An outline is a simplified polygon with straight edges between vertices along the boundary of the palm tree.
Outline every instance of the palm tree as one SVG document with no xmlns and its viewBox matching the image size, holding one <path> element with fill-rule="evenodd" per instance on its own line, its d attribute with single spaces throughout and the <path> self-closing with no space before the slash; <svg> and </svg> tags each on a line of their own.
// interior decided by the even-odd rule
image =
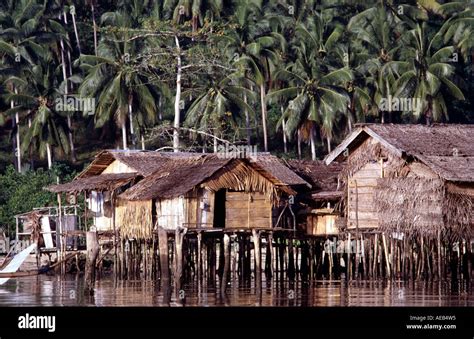
<svg viewBox="0 0 474 339">
<path fill-rule="evenodd" d="M 185 96 L 193 95 L 194 99 L 187 111 L 185 123 L 186 126 L 193 127 L 199 130 L 214 130 L 214 135 L 222 137 L 225 132 L 238 131 L 239 120 L 242 120 L 242 111 L 253 113 L 253 109 L 241 97 L 253 98 L 253 94 L 251 91 L 234 81 L 232 76 L 227 76 L 217 80 L 215 76 L 211 76 L 211 79 L 207 79 L 202 86 L 196 87 L 182 94 Z"/>
<path fill-rule="evenodd" d="M 472 51 L 474 47 L 474 10 L 472 6 L 468 6 L 463 2 L 451 2 L 439 6 L 438 11 L 444 15 L 447 19 L 442 26 L 438 33 L 443 36 L 445 42 L 449 41 L 460 51 L 466 61 L 468 59 L 470 51 Z"/>
<path fill-rule="evenodd" d="M 195 32 L 198 28 L 204 26 L 205 20 L 212 21 L 216 18 L 219 18 L 224 8 L 224 0 L 171 0 L 164 2 L 163 6 L 168 18 L 172 18 L 173 22 L 181 24 L 188 20 L 191 20 L 192 31 Z"/>
<path fill-rule="evenodd" d="M 139 40 L 129 41 L 129 34 L 126 30 L 123 36 L 119 33 L 112 33 L 113 40 L 103 39 L 98 47 L 98 56 L 81 56 L 82 67 L 87 70 L 87 75 L 80 87 L 79 91 L 82 98 L 95 98 L 97 105 L 94 118 L 96 127 L 100 128 L 114 120 L 121 129 L 122 133 L 122 144 L 124 149 L 128 148 L 126 123 L 129 122 L 132 143 L 135 143 L 136 130 L 134 126 L 143 127 L 154 121 L 157 114 L 157 108 L 155 104 L 159 97 L 159 86 L 148 81 L 144 67 L 136 57 L 144 44 Z M 125 13 L 115 12 L 113 13 L 105 13 L 102 18 L 102 24 L 112 23 L 114 27 L 129 27 L 129 18 Z"/>
<path fill-rule="evenodd" d="M 449 94 L 456 99 L 460 100 L 464 100 L 464 96 L 462 92 L 453 80 L 455 76 L 455 68 L 450 62 L 455 50 L 454 46 L 444 46 L 442 38 L 440 34 L 430 34 L 428 30 L 427 23 L 422 23 L 406 33 L 403 40 L 404 47 L 399 55 L 403 61 L 396 61 L 390 62 L 387 66 L 400 75 L 396 82 L 395 87 L 397 88 L 396 97 L 401 98 L 412 98 L 419 99 L 421 102 L 408 111 L 417 119 L 423 114 L 427 120 L 433 119 L 437 121 L 443 118 L 449 119 L 446 104 L 446 94 Z"/>
<path fill-rule="evenodd" d="M 62 112 L 57 106 L 58 100 L 62 100 L 63 93 L 58 88 L 64 88 L 65 84 L 58 81 L 54 71 L 54 64 L 49 62 L 42 65 L 36 65 L 25 70 L 22 78 L 13 76 L 8 78 L 6 82 L 15 84 L 16 91 L 7 95 L 6 99 L 15 103 L 15 106 L 5 112 L 8 114 L 14 114 L 21 113 L 26 118 L 31 120 L 31 124 L 25 132 L 23 136 L 22 151 L 24 152 L 29 149 L 37 151 L 41 158 L 47 157 L 48 163 L 48 168 L 52 168 L 52 160 L 54 151 L 54 147 L 62 154 L 68 154 L 70 150 L 69 143 L 67 135 L 68 127 Z"/>
<path fill-rule="evenodd" d="M 0 52 L 3 56 L 1 66 L 0 74 L 4 80 L 12 76 L 21 77 L 24 68 L 33 65 L 40 63 L 45 58 L 48 53 L 47 47 L 57 41 L 57 39 L 54 33 L 46 32 L 41 23 L 45 8 L 41 5 L 31 1 L 10 1 L 3 4 L 5 10 L 0 12 Z M 15 133 L 14 145 L 17 161 L 17 169 L 21 173 L 21 149 L 20 112 L 16 112 L 12 121 Z M 15 86 L 13 82 L 7 82 L 11 92 L 15 93 Z M 15 102 L 11 101 L 10 105 L 11 109 L 15 106 Z"/>
<path fill-rule="evenodd" d="M 272 92 L 269 97 L 282 97 L 291 100 L 281 120 L 286 122 L 285 130 L 289 138 L 298 131 L 311 140 L 312 159 L 316 159 L 314 135 L 314 124 L 320 124 L 322 134 L 326 137 L 329 151 L 335 123 L 340 113 L 345 114 L 349 103 L 346 86 L 353 78 L 352 74 L 347 67 L 336 68 L 332 65 L 330 56 L 333 52 L 335 44 L 341 35 L 343 29 L 339 26 L 333 27 L 326 24 L 322 16 L 316 13 L 313 17 L 308 19 L 305 23 L 299 23 L 296 30 L 296 38 L 299 44 L 295 46 L 296 60 L 285 69 L 277 72 L 276 77 L 286 82 L 288 87 Z"/>
<path fill-rule="evenodd" d="M 387 98 L 394 95 L 395 90 L 394 87 L 396 76 L 390 69 L 384 66 L 389 62 L 396 59 L 398 53 L 401 47 L 399 39 L 405 30 L 407 25 L 396 16 L 393 11 L 387 11 L 387 8 L 383 6 L 378 6 L 365 11 L 360 14 L 353 17 L 350 21 L 347 28 L 350 33 L 355 39 L 354 53 L 351 53 L 352 59 L 357 57 L 359 60 L 358 70 L 365 79 L 365 84 L 371 92 L 372 113 L 380 114 L 381 122 L 385 123 L 385 111 L 379 109 L 378 104 L 382 98 Z M 366 93 L 359 93 L 366 102 L 368 98 L 363 98 Z M 388 112 L 391 120 L 391 111 L 389 107 Z M 350 57 L 346 54 L 347 59 Z"/>
<path fill-rule="evenodd" d="M 226 49 L 230 54 L 234 56 L 234 60 L 237 65 L 245 65 L 248 70 L 247 75 L 259 89 L 260 95 L 260 105 L 262 117 L 262 124 L 265 153 L 268 149 L 267 112 L 266 94 L 271 84 L 274 71 L 279 58 L 276 51 L 281 45 L 284 39 L 281 35 L 271 30 L 270 22 L 262 17 L 262 8 L 258 1 L 247 0 L 238 3 L 234 17 L 235 23 L 222 39 L 226 44 Z"/>
</svg>

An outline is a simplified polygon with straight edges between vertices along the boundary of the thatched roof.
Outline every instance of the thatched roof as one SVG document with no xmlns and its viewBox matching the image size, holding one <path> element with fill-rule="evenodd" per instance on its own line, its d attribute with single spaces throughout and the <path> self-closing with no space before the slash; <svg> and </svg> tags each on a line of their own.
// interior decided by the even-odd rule
<svg viewBox="0 0 474 339">
<path fill-rule="evenodd" d="M 139 175 L 146 178 L 123 194 L 120 198 L 130 200 L 145 200 L 158 197 L 169 198 L 178 196 L 187 193 L 226 165 L 232 160 L 238 159 L 224 158 L 212 153 L 161 152 L 126 150 L 106 150 L 97 154 L 92 163 L 71 183 L 58 186 L 56 190 L 70 191 L 73 189 L 79 191 L 82 186 L 92 190 L 94 185 L 106 180 L 108 175 L 112 182 L 114 177 L 107 174 L 102 174 L 105 169 L 116 160 L 122 163 L 135 172 L 134 176 Z M 305 185 L 311 187 L 308 183 L 288 168 L 277 158 L 267 153 L 261 153 L 245 160 L 254 170 L 270 181 L 272 185 L 279 186 L 283 188 L 289 186 Z M 121 173 L 116 179 L 122 179 L 120 175 L 129 176 Z M 86 178 L 94 178 L 91 182 Z"/>
<path fill-rule="evenodd" d="M 202 157 L 194 158 L 179 158 L 167 161 L 153 174 L 147 177 L 137 184 L 120 195 L 120 199 L 131 200 L 148 200 L 156 198 L 171 198 L 186 194 L 199 184 L 209 177 L 228 163 L 231 159 L 221 159 L 216 156 L 201 156 Z"/>
<path fill-rule="evenodd" d="M 258 171 L 264 173 L 264 175 L 271 175 L 275 184 L 284 185 L 289 185 L 293 186 L 302 185 L 310 187 L 309 183 L 289 168 L 283 164 L 281 160 L 276 157 L 271 155 L 268 153 L 261 153 L 256 156 L 250 157 L 250 163 L 257 166 L 254 166 Z"/>
<path fill-rule="evenodd" d="M 401 158 L 408 159 L 413 158 L 422 162 L 443 179 L 448 181 L 465 182 L 474 182 L 474 125 L 443 124 L 425 125 L 412 125 L 406 124 L 402 125 L 390 124 L 367 124 L 359 127 L 355 130 L 332 152 L 324 159 L 327 165 L 337 159 L 341 159 L 346 150 L 352 151 L 370 137 L 375 139 L 390 152 Z"/>
<path fill-rule="evenodd" d="M 145 200 L 157 198 L 173 198 L 187 193 L 201 184 L 210 189 L 217 189 L 218 184 L 227 188 L 249 190 L 262 190 L 270 196 L 274 196 L 274 188 L 278 187 L 288 193 L 296 193 L 288 187 L 298 185 L 310 185 L 280 162 L 277 158 L 269 155 L 259 156 L 253 159 L 231 159 L 222 158 L 214 154 L 191 154 L 187 156 L 182 154 L 178 155 L 164 156 L 166 159 L 152 175 L 148 176 L 140 182 L 120 195 L 120 199 L 133 200 Z M 232 176 L 223 176 L 229 172 L 233 172 Z"/>
<path fill-rule="evenodd" d="M 338 176 L 343 167 L 343 164 L 335 162 L 327 165 L 322 161 L 318 160 L 314 161 L 306 160 L 287 160 L 286 162 L 290 169 L 294 171 L 298 175 L 309 183 L 310 183 L 314 192 L 323 191 L 336 191 L 338 188 Z"/>
<path fill-rule="evenodd" d="M 77 193 L 77 192 L 94 190 L 99 191 L 105 191 L 112 190 L 125 185 L 131 182 L 137 177 L 137 173 L 119 173 L 115 174 L 105 174 L 81 178 L 77 178 L 70 182 L 65 184 L 53 185 L 46 187 L 46 190 L 55 193 L 67 192 L 70 193 Z"/>
<path fill-rule="evenodd" d="M 101 174 L 109 165 L 116 160 L 120 161 L 142 176 L 147 176 L 157 171 L 162 165 L 165 162 L 170 158 L 170 153 L 135 150 L 105 150 L 98 153 L 93 161 L 85 170 L 78 175 L 78 177 L 88 177 Z"/>
<path fill-rule="evenodd" d="M 104 150 L 96 155 L 94 161 L 77 177 L 86 177 L 101 174 L 113 161 L 118 160 L 126 165 L 142 176 L 148 176 L 158 171 L 170 161 L 198 161 L 208 157 L 219 157 L 213 153 L 169 152 L 163 152 L 132 150 Z M 259 153 L 247 159 L 254 164 L 254 168 L 259 171 L 266 173 L 267 176 L 271 175 L 274 181 L 282 185 L 308 185 L 308 183 L 284 165 L 280 159 L 268 153 Z"/>
<path fill-rule="evenodd" d="M 426 179 L 414 177 L 399 177 L 397 178 L 379 178 L 375 190 L 375 203 L 378 214 L 380 229 L 389 232 L 402 232 L 413 235 L 421 235 L 435 238 L 440 230 L 443 238 L 454 239 L 470 238 L 474 230 L 474 189 L 467 187 L 461 187 L 450 184 L 446 186 L 441 179 Z"/>
</svg>

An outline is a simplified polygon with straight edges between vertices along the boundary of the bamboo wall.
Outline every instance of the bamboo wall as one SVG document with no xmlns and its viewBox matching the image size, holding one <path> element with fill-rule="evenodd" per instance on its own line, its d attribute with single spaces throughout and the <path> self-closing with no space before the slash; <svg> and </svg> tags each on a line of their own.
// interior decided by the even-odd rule
<svg viewBox="0 0 474 339">
<path fill-rule="evenodd" d="M 204 189 L 200 189 L 185 196 L 169 199 L 158 199 L 155 204 L 156 208 L 156 213 L 158 221 L 158 225 L 166 229 L 175 229 L 182 226 L 190 228 L 212 228 L 214 220 L 214 208 L 215 204 L 214 199 L 214 193 Z"/>
<path fill-rule="evenodd" d="M 230 192 L 226 192 L 226 228 L 272 228 L 273 211 L 271 201 L 262 193 Z"/>
</svg>

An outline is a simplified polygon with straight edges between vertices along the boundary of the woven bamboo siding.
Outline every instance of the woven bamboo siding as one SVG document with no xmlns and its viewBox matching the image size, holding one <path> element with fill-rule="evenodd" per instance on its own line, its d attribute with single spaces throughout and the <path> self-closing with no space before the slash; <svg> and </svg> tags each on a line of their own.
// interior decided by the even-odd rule
<svg viewBox="0 0 474 339">
<path fill-rule="evenodd" d="M 229 192 L 226 193 L 226 228 L 272 228 L 272 202 L 262 193 Z"/>
<path fill-rule="evenodd" d="M 378 216 L 375 204 L 374 197 L 375 188 L 377 185 L 377 181 L 382 175 L 382 171 L 381 164 L 376 162 L 371 162 L 364 165 L 362 168 L 355 172 L 353 176 L 349 178 L 348 183 L 348 229 L 356 229 L 357 225 L 357 217 L 358 219 L 358 227 L 361 229 L 374 228 L 378 227 Z"/>
<path fill-rule="evenodd" d="M 158 225 L 166 229 L 175 229 L 179 226 L 180 228 L 186 221 L 185 213 L 186 207 L 186 199 L 183 197 L 177 197 L 179 198 L 156 200 L 156 210 L 158 222 Z"/>
</svg>

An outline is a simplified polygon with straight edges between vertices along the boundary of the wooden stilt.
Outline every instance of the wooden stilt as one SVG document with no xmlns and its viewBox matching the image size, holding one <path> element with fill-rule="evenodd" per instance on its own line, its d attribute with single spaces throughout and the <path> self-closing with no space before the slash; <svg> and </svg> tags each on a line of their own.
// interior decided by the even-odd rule
<svg viewBox="0 0 474 339">
<path fill-rule="evenodd" d="M 203 233 L 199 232 L 197 234 L 197 268 L 196 266 L 198 281 L 201 281 L 202 275 L 202 234 Z"/>
<path fill-rule="evenodd" d="M 167 231 L 159 226 L 158 231 L 159 250 L 160 264 L 160 274 L 162 285 L 169 285 L 170 281 L 169 262 L 168 242 L 168 238 Z"/>
<path fill-rule="evenodd" d="M 85 284 L 86 288 L 85 292 L 89 294 L 89 295 L 93 295 L 94 291 L 95 280 L 96 268 L 95 270 L 96 265 L 96 261 L 99 254 L 99 245 L 97 236 L 97 232 L 93 231 L 86 232 L 86 242 L 87 254 L 86 265 Z"/>
<path fill-rule="evenodd" d="M 230 249 L 230 238 L 228 234 L 226 232 L 223 237 L 223 244 L 224 264 L 222 277 L 221 282 L 221 293 L 225 295 L 225 290 L 226 292 L 228 278 L 230 265 L 230 254 L 231 256 Z"/>
<path fill-rule="evenodd" d="M 255 269 L 255 278 L 256 286 L 257 293 L 260 293 L 261 289 L 261 261 L 260 240 L 260 232 L 254 229 L 252 231 L 252 236 L 254 247 Z"/>
<path fill-rule="evenodd" d="M 384 250 L 386 265 L 387 271 L 386 269 L 387 275 L 387 277 L 390 278 L 391 276 L 391 269 L 390 265 L 388 249 L 385 234 L 386 233 L 382 233 L 382 238 Z"/>
<path fill-rule="evenodd" d="M 187 230 L 186 228 L 178 228 L 175 232 L 175 271 L 174 278 L 175 288 L 175 292 L 180 291 L 182 287 L 183 263 L 183 240 Z"/>
<path fill-rule="evenodd" d="M 270 232 L 267 237 L 267 244 L 265 254 L 265 269 L 266 277 L 267 281 L 271 280 L 271 279 L 273 275 L 273 271 L 272 258 L 273 258 L 272 251 L 272 244 L 273 240 L 272 237 L 272 233 Z"/>
<path fill-rule="evenodd" d="M 288 277 L 292 282 L 295 278 L 295 256 L 294 245 L 294 241 L 292 237 L 291 236 L 288 240 Z"/>
<path fill-rule="evenodd" d="M 377 270 L 378 252 L 378 235 L 377 232 L 374 236 L 374 243 L 373 248 L 374 246 L 373 262 L 373 266 L 372 268 L 373 272 L 372 274 L 373 278 L 377 278 Z"/>
</svg>

